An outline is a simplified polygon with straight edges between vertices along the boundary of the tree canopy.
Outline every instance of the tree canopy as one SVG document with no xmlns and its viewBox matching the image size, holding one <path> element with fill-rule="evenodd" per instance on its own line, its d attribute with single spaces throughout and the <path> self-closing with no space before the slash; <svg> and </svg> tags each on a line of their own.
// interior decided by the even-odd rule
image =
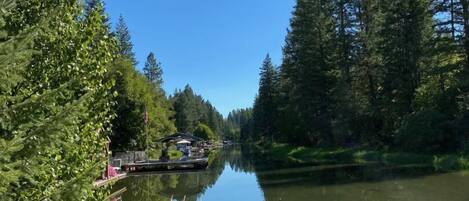
<svg viewBox="0 0 469 201">
<path fill-rule="evenodd" d="M 218 139 L 218 137 L 210 128 L 210 127 L 204 124 L 199 124 L 194 131 L 194 135 L 203 139 L 213 141 Z"/>
<path fill-rule="evenodd" d="M 106 141 L 106 136 L 109 132 L 112 114 L 108 106 L 111 102 L 112 94 L 110 90 L 114 82 L 105 78 L 109 63 L 113 58 L 112 53 L 116 47 L 113 39 L 104 37 L 108 34 L 102 13 L 103 5 L 97 5 L 85 16 L 81 15 L 83 7 L 76 1 L 40 1 L 36 0 L 16 1 L 1 1 L 0 26 L 1 31 L 0 47 L 1 67 L 0 74 L 2 82 L 0 96 L 2 109 L 0 115 L 0 149 L 2 150 L 0 174 L 0 196 L 5 200 L 88 200 L 103 199 L 92 185 L 94 179 L 98 177 L 105 164 L 105 155 L 102 151 Z"/>
<path fill-rule="evenodd" d="M 172 133 L 176 130 L 173 122 L 170 120 L 173 114 L 171 108 L 171 104 L 162 90 L 147 79 L 144 75 L 137 71 L 130 60 L 124 59 L 119 59 L 113 62 L 112 78 L 116 80 L 116 84 L 114 88 L 118 95 L 114 99 L 116 103 L 113 108 L 116 113 L 116 117 L 112 122 L 113 126 L 111 138 L 112 141 L 111 146 L 113 150 L 139 150 L 156 149 L 158 139 Z M 147 116 L 148 121 L 145 125 L 145 112 Z"/>
</svg>

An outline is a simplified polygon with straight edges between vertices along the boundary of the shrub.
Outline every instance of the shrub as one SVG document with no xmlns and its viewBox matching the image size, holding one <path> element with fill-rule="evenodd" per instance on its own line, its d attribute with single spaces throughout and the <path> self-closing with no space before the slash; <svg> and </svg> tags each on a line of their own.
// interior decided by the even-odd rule
<svg viewBox="0 0 469 201">
<path fill-rule="evenodd" d="M 176 150 L 170 150 L 168 153 L 168 154 L 170 158 L 170 160 L 176 160 L 182 157 L 183 155 L 184 154 L 180 151 Z"/>
<path fill-rule="evenodd" d="M 194 133 L 195 136 L 202 138 L 206 140 L 208 140 L 212 141 L 217 140 L 217 137 L 213 131 L 207 125 L 203 124 L 199 124 L 195 130 Z"/>
<path fill-rule="evenodd" d="M 444 152 L 457 147 L 457 141 L 449 125 L 449 118 L 445 115 L 435 111 L 425 110 L 420 112 L 412 113 L 404 118 L 400 127 L 397 131 L 395 141 L 398 148 L 403 151 L 432 153 L 433 152 Z"/>
</svg>

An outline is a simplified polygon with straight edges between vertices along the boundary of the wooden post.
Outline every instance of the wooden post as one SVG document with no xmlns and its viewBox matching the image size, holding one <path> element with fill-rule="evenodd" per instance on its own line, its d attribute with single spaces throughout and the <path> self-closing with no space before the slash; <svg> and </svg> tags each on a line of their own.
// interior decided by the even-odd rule
<svg viewBox="0 0 469 201">
<path fill-rule="evenodd" d="M 145 128 L 144 126 L 144 131 L 146 135 L 145 140 L 145 150 L 146 160 L 148 161 L 149 159 L 148 154 L 149 156 L 148 151 L 148 137 L 149 139 L 148 130 L 148 121 L 149 117 L 148 116 L 148 112 L 146 107 L 145 105 L 144 112 L 144 122 Z"/>
</svg>

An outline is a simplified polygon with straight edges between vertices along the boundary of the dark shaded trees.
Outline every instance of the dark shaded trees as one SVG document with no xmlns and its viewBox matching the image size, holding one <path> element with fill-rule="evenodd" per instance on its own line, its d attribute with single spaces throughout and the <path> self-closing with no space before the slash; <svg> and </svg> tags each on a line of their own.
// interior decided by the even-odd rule
<svg viewBox="0 0 469 201">
<path fill-rule="evenodd" d="M 210 127 L 210 129 L 214 131 L 217 136 L 221 136 L 223 131 L 223 123 L 224 125 L 223 117 L 211 104 L 211 103 L 205 100 L 199 95 L 195 94 L 190 86 L 187 84 L 184 90 L 179 90 L 174 93 L 170 98 L 172 102 L 175 113 L 174 117 L 176 126 L 179 132 L 193 132 L 200 123 L 204 124 Z"/>
<path fill-rule="evenodd" d="M 314 1 L 298 0 L 293 15 L 283 50 L 283 60 L 280 69 L 278 96 L 272 111 L 277 112 L 279 137 L 275 141 L 286 142 L 298 145 L 323 146 L 368 146 L 376 148 L 391 148 L 409 150 L 408 144 L 417 143 L 428 147 L 427 151 L 445 152 L 457 149 L 457 139 L 467 139 L 462 121 L 467 118 L 468 93 L 467 70 L 468 52 L 466 48 L 469 29 L 469 5 L 466 0 L 418 0 L 414 1 L 406 0 L 389 1 L 385 0 L 354 0 Z M 269 115 L 264 114 L 260 115 L 266 90 L 263 83 L 266 76 L 262 73 L 259 93 L 254 105 L 253 129 L 249 139 L 266 139 L 270 135 L 260 129 Z M 431 139 L 426 139 L 424 133 L 435 136 Z M 433 125 L 437 121 L 443 121 L 437 125 Z"/>
<path fill-rule="evenodd" d="M 286 137 L 290 142 L 308 145 L 329 145 L 333 142 L 331 130 L 331 120 L 332 116 L 331 111 L 333 104 L 332 91 L 335 81 L 333 74 L 335 67 L 331 59 L 334 54 L 333 41 L 335 38 L 335 24 L 332 16 L 333 12 L 333 8 L 331 2 L 327 1 L 314 1 L 298 0 L 291 21 L 291 28 L 286 39 L 286 44 L 284 48 L 284 58 L 281 67 L 281 103 L 282 103 L 280 116 L 283 126 L 281 131 L 286 135 L 291 135 Z"/>
<path fill-rule="evenodd" d="M 428 1 L 424 0 L 416 1 L 394 1 L 382 4 L 381 7 L 383 15 L 383 20 L 378 33 L 380 40 L 377 42 L 380 47 L 379 51 L 382 57 L 383 79 L 381 95 L 382 99 L 382 108 L 381 112 L 387 115 L 383 117 L 384 123 L 383 132 L 387 135 L 386 138 L 390 137 L 398 125 L 397 123 L 406 115 L 415 111 L 414 105 L 415 91 L 418 86 L 420 78 L 419 73 L 420 62 L 423 60 L 424 46 L 426 38 L 425 32 L 431 25 L 431 16 L 428 16 Z"/>
</svg>

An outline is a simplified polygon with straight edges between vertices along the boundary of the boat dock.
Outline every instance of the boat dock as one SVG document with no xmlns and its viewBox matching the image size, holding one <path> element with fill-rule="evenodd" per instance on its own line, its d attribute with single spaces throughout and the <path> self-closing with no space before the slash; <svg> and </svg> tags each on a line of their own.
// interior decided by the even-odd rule
<svg viewBox="0 0 469 201">
<path fill-rule="evenodd" d="M 201 158 L 199 159 L 182 160 L 176 161 L 169 161 L 151 160 L 139 162 L 131 163 L 123 165 L 123 170 L 130 173 L 131 172 L 157 171 L 181 170 L 194 170 L 205 169 L 208 165 L 208 158 Z"/>
<path fill-rule="evenodd" d="M 127 177 L 127 174 L 125 173 L 121 173 L 123 174 L 118 174 L 117 176 L 106 179 L 102 179 L 95 181 L 93 185 L 95 188 L 99 188 L 117 182 L 119 180 L 123 179 Z"/>
</svg>

